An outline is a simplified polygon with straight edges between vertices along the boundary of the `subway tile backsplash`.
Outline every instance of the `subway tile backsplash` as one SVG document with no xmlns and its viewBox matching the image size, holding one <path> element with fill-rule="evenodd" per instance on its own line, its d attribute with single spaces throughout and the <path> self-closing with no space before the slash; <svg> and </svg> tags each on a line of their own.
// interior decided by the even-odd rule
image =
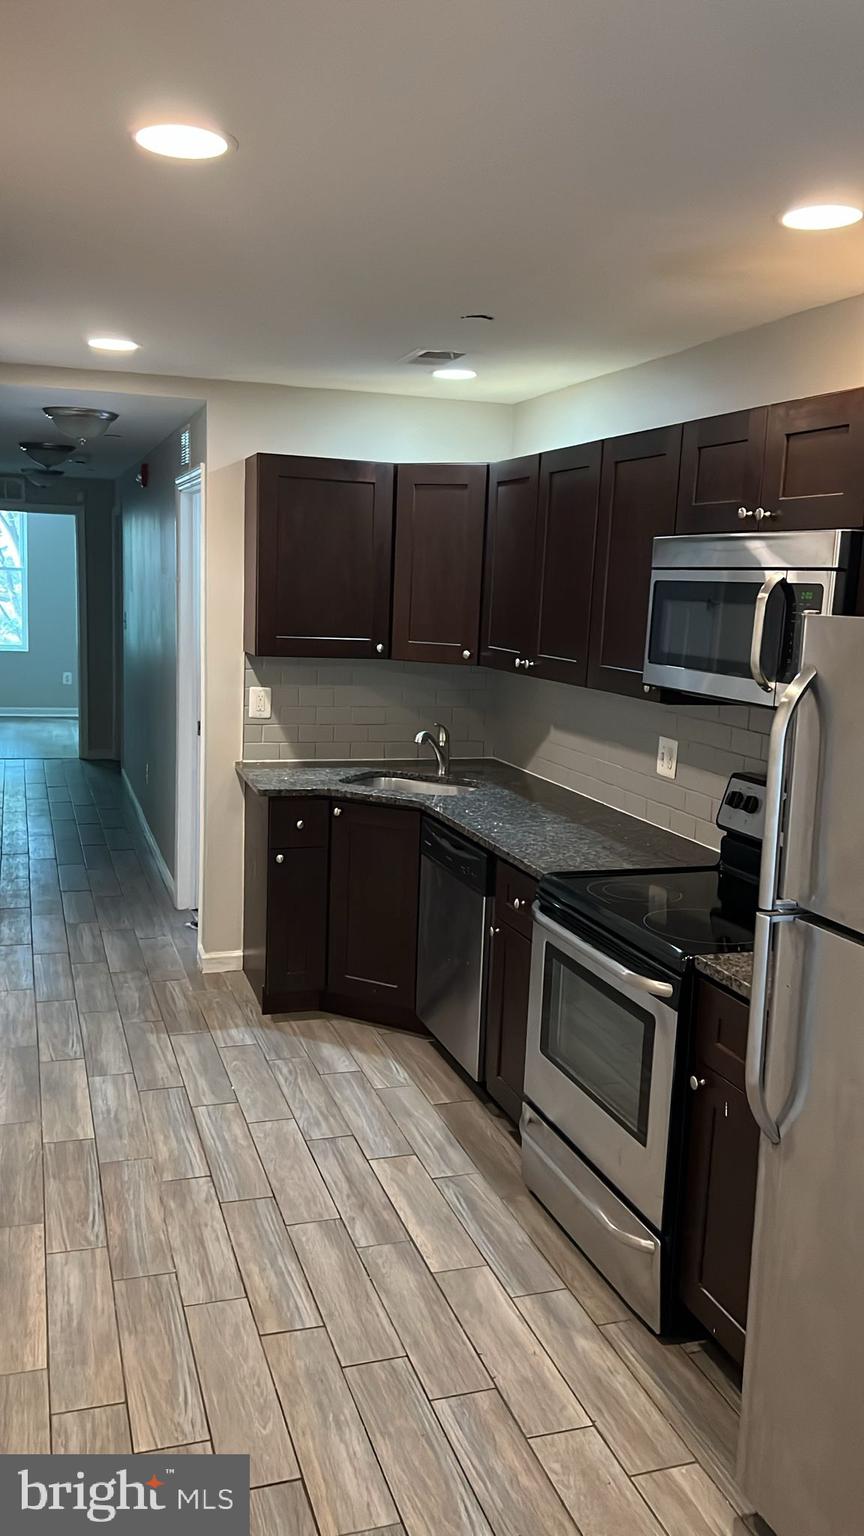
<svg viewBox="0 0 864 1536">
<path fill-rule="evenodd" d="M 628 813 L 716 848 L 720 840 L 714 821 L 726 780 L 734 770 L 764 771 L 772 711 L 742 706 L 706 705 L 669 706 L 475 668 L 460 669 L 387 661 L 330 661 L 247 657 L 245 681 L 244 757 L 257 760 L 325 760 L 411 758 L 418 756 L 414 733 L 438 720 L 450 727 L 453 756 L 468 757 L 491 755 Z M 656 775 L 657 738 L 661 734 L 679 740 L 678 772 L 674 782 Z M 272 688 L 271 721 L 251 721 L 248 714 L 249 686 L 258 684 Z"/>
</svg>

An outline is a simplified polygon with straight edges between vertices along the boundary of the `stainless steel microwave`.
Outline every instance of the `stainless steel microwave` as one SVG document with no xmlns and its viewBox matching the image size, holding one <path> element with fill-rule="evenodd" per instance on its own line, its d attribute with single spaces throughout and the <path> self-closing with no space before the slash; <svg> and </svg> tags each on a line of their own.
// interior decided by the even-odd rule
<svg viewBox="0 0 864 1536">
<path fill-rule="evenodd" d="M 862 531 L 845 529 L 802 532 L 655 537 L 643 677 L 646 684 L 730 701 L 773 706 L 797 670 L 804 615 L 848 612 L 855 601 L 861 550 Z"/>
</svg>

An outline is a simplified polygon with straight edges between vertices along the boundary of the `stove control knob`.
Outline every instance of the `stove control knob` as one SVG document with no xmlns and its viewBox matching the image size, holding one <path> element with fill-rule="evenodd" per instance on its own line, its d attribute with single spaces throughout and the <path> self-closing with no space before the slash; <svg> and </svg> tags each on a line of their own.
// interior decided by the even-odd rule
<svg viewBox="0 0 864 1536">
<path fill-rule="evenodd" d="M 748 795 L 743 802 L 743 810 L 749 814 L 753 814 L 758 811 L 760 803 L 758 797 L 754 795 Z"/>
<path fill-rule="evenodd" d="M 732 809 L 738 809 L 743 806 L 745 797 L 741 791 L 736 790 L 729 793 L 726 798 L 726 805 Z"/>
<path fill-rule="evenodd" d="M 695 1074 L 689 1077 L 689 1085 L 691 1090 L 695 1092 L 706 1086 L 706 1079 L 697 1077 Z"/>
</svg>

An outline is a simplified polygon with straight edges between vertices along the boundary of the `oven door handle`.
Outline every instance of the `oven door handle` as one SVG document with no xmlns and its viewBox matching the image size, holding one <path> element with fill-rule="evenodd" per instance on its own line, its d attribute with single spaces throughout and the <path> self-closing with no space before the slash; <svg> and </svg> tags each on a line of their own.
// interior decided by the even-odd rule
<svg viewBox="0 0 864 1536">
<path fill-rule="evenodd" d="M 551 934 L 570 950 L 588 959 L 614 981 L 659 998 L 668 999 L 674 996 L 674 986 L 670 983 L 645 976 L 631 970 L 583 941 L 546 917 L 535 902 L 532 910 L 535 923 L 543 930 Z"/>
<path fill-rule="evenodd" d="M 762 665 L 762 652 L 768 607 L 771 595 L 777 586 L 786 581 L 786 573 L 775 570 L 767 576 L 762 585 L 756 599 L 750 651 L 750 668 L 753 679 L 765 692 L 771 692 L 776 684 L 776 679 L 767 678 Z"/>
<path fill-rule="evenodd" d="M 571 1195 L 620 1242 L 628 1246 L 644 1252 L 655 1253 L 658 1245 L 654 1240 L 640 1237 L 618 1226 L 603 1209 L 572 1182 L 561 1167 L 552 1161 L 542 1147 L 532 1138 L 532 1151 L 557 1177 L 565 1183 Z M 536 1118 L 527 1106 L 523 1106 L 522 1125 L 527 1128 L 533 1123 L 537 1123 Z"/>
</svg>

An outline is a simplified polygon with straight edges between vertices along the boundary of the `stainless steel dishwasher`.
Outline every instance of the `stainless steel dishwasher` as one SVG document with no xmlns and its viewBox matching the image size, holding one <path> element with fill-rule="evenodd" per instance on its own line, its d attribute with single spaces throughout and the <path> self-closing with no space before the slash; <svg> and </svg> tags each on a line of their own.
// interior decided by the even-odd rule
<svg viewBox="0 0 864 1536">
<path fill-rule="evenodd" d="M 486 966 L 489 926 L 491 918 L 490 858 L 477 846 L 426 818 L 422 825 L 417 988 L 417 1011 L 419 1018 L 475 1082 L 481 1080 L 485 1030 Z"/>
</svg>

